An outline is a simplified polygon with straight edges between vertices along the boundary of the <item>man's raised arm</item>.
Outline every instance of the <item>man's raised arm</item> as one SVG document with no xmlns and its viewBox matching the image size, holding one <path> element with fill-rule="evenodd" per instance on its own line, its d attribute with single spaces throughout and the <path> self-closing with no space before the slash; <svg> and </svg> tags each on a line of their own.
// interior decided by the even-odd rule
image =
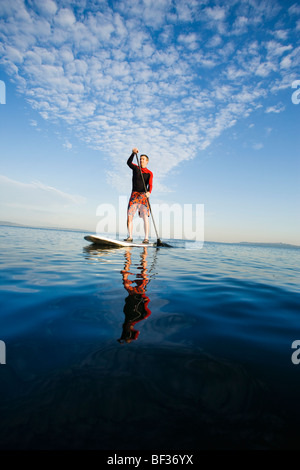
<svg viewBox="0 0 300 470">
<path fill-rule="evenodd" d="M 128 158 L 127 163 L 127 164 L 131 169 L 137 166 L 137 165 L 134 164 L 133 161 L 134 156 L 138 153 L 138 149 L 137 148 L 133 148 L 132 151 L 132 153 L 130 157 Z"/>
</svg>

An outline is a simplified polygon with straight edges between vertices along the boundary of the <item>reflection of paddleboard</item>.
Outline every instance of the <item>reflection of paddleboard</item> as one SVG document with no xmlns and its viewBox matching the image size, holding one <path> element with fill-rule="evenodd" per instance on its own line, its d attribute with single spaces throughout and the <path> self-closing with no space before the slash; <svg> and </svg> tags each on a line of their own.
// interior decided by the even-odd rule
<svg viewBox="0 0 300 470">
<path fill-rule="evenodd" d="M 92 235 L 88 235 L 84 237 L 84 239 L 95 244 L 107 247 L 129 247 L 127 246 L 137 247 L 156 246 L 156 243 L 153 243 L 149 242 L 148 244 L 129 242 L 118 240 L 116 240 L 100 236 Z"/>
</svg>

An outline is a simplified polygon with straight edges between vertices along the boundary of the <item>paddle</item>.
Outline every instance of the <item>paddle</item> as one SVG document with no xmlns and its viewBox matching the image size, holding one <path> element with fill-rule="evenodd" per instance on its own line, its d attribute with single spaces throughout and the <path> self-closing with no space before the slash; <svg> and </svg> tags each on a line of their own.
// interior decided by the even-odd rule
<svg viewBox="0 0 300 470">
<path fill-rule="evenodd" d="M 147 199 L 148 203 L 150 212 L 151 213 L 152 219 L 156 234 L 157 238 L 157 246 L 170 247 L 172 246 L 168 244 L 161 241 L 158 235 L 157 229 L 156 226 L 152 212 L 150 202 L 148 197 Z M 137 154 L 138 153 L 135 153 L 137 161 L 140 171 L 141 176 L 143 183 L 145 191 L 146 194 L 147 192 L 147 190 L 143 176 L 142 171 L 139 160 Z"/>
</svg>

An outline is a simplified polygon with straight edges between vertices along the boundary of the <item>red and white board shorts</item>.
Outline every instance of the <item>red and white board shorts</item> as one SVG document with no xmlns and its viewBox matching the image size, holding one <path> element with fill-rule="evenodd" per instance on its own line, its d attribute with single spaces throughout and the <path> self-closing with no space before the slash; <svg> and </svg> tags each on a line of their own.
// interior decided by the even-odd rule
<svg viewBox="0 0 300 470">
<path fill-rule="evenodd" d="M 143 192 L 132 191 L 129 202 L 128 206 L 127 215 L 134 216 L 137 210 L 138 210 L 139 217 L 143 218 L 145 216 L 150 216 L 149 206 L 148 201 L 148 199 L 145 193 Z"/>
</svg>

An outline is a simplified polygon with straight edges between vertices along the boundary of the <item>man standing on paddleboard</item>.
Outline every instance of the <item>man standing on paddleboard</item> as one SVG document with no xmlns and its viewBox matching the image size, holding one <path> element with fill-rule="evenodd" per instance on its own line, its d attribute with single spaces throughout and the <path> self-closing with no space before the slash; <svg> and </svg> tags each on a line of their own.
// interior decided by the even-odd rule
<svg viewBox="0 0 300 470">
<path fill-rule="evenodd" d="M 132 169 L 132 190 L 128 206 L 127 215 L 127 227 L 129 236 L 124 241 L 132 242 L 133 240 L 132 234 L 133 230 L 133 218 L 137 210 L 138 210 L 139 217 L 143 219 L 145 236 L 143 243 L 149 243 L 149 219 L 150 213 L 148 199 L 152 191 L 153 179 L 153 174 L 147 167 L 149 160 L 148 156 L 143 153 L 140 157 L 140 161 L 139 165 L 134 164 L 133 161 L 134 156 L 138 154 L 138 149 L 133 147 L 131 155 L 127 161 L 127 165 Z"/>
</svg>

